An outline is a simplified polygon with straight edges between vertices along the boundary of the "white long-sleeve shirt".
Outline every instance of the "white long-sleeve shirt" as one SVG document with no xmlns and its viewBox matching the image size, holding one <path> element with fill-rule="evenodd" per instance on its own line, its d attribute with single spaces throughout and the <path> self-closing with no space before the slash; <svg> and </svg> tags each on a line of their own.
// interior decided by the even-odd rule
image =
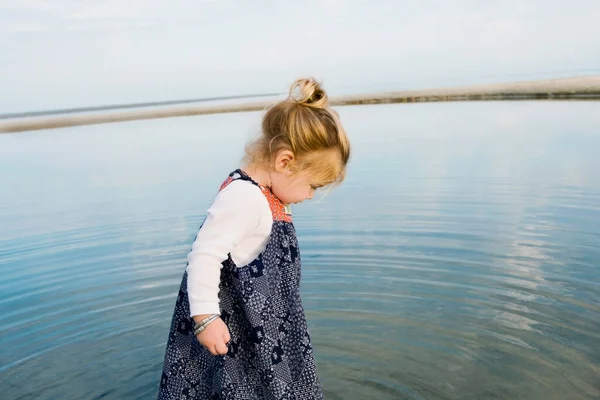
<svg viewBox="0 0 600 400">
<path fill-rule="evenodd" d="M 269 239 L 273 221 L 272 215 L 268 201 L 260 188 L 250 182 L 242 180 L 235 180 L 218 193 L 213 203 L 207 212 L 207 217 L 198 233 L 188 257 L 187 274 L 187 287 L 191 316 L 206 314 L 220 314 L 218 293 L 222 263 L 231 254 L 232 259 L 238 267 L 244 266 L 254 260 L 266 246 Z"/>
</svg>

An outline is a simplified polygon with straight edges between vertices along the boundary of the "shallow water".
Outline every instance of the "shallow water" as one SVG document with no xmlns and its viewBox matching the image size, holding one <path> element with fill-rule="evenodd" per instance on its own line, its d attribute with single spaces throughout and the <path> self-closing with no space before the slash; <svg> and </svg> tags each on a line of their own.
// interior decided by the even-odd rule
<svg viewBox="0 0 600 400">
<path fill-rule="evenodd" d="M 515 103 L 406 104 L 339 108 L 355 147 L 347 183 L 320 200 L 294 208 L 303 259 L 303 296 L 318 362 L 327 399 L 590 399 L 600 398 L 600 158 L 600 103 L 519 102 Z M 237 166 L 243 142 L 258 129 L 259 113 L 248 113 L 137 122 L 0 136 L 0 289 L 0 385 L 3 399 L 151 399 L 156 393 L 172 309 L 191 241 L 221 180 Z"/>
</svg>

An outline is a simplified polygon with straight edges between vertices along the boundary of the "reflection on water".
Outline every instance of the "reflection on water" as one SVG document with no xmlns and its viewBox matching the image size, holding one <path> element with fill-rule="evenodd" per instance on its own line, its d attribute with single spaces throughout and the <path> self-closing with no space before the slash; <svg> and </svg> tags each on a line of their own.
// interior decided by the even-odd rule
<svg viewBox="0 0 600 400">
<path fill-rule="evenodd" d="M 600 160 L 595 156 L 600 145 L 600 103 L 462 103 L 340 107 L 355 149 L 347 184 L 318 201 L 294 209 L 303 257 L 303 294 L 327 399 L 567 399 L 600 398 L 600 180 Z M 237 166 L 243 143 L 258 127 L 258 113 L 196 117 L 77 128 L 0 137 L 0 264 L 2 268 L 0 311 L 0 386 L 7 399 L 146 399 L 155 397 L 170 319 L 187 252 L 204 212 L 224 175 Z"/>
</svg>

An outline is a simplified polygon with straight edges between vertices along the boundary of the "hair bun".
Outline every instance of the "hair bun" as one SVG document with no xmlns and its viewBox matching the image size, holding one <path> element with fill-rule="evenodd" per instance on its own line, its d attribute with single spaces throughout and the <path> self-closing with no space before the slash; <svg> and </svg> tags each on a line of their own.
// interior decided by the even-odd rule
<svg viewBox="0 0 600 400">
<path fill-rule="evenodd" d="M 289 96 L 292 100 L 299 104 L 316 108 L 326 108 L 328 105 L 328 98 L 326 93 L 315 79 L 311 78 L 303 78 L 295 81 L 291 86 Z"/>
</svg>

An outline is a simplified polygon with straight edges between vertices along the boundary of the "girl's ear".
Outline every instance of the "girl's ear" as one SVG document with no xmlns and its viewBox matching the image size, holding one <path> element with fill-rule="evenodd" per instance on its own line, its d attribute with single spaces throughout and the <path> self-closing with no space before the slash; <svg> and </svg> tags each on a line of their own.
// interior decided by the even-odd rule
<svg viewBox="0 0 600 400">
<path fill-rule="evenodd" d="M 289 175 L 292 173 L 291 168 L 293 163 L 295 159 L 293 152 L 289 150 L 281 150 L 276 154 L 274 162 L 274 167 L 276 172 L 283 173 Z"/>
</svg>

